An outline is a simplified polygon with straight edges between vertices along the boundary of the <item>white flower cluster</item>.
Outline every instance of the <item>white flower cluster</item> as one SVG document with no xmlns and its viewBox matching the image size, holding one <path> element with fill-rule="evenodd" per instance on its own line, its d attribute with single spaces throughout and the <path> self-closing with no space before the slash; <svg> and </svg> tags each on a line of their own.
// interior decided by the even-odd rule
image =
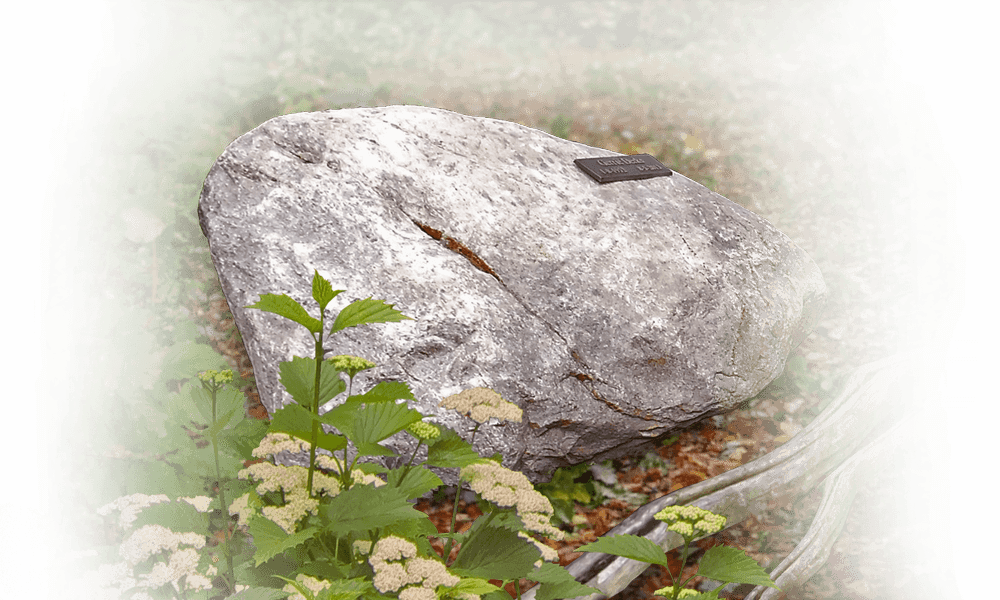
<svg viewBox="0 0 1000 600">
<path fill-rule="evenodd" d="M 251 465 L 237 474 L 239 478 L 260 480 L 256 490 L 261 495 L 279 490 L 283 492 L 285 503 L 281 506 L 267 506 L 263 508 L 263 515 L 276 523 L 289 534 L 294 534 L 296 523 L 308 514 L 316 515 L 319 503 L 317 498 L 310 498 L 307 491 L 308 469 L 297 465 L 284 466 L 265 461 Z M 309 443 L 283 433 L 267 434 L 252 454 L 256 457 L 272 456 L 284 451 L 295 452 L 308 451 Z M 313 492 L 322 492 L 329 496 L 340 494 L 341 486 L 336 477 L 313 471 Z M 230 514 L 238 514 L 240 524 L 245 524 L 253 511 L 248 505 L 248 496 L 244 495 L 234 500 L 229 507 Z M 384 481 L 373 475 L 356 469 L 351 472 L 352 481 L 356 484 L 386 485 Z M 339 468 L 332 456 L 318 455 L 316 463 L 319 467 L 339 473 Z"/>
<path fill-rule="evenodd" d="M 484 423 L 492 417 L 502 420 L 506 420 L 514 422 L 522 422 L 522 410 L 514 404 L 506 401 L 497 393 L 489 388 L 478 387 L 476 388 L 468 389 L 443 399 L 438 405 L 453 409 L 462 414 L 468 415 L 478 422 Z"/>
<path fill-rule="evenodd" d="M 136 588 L 155 589 L 171 584 L 176 592 L 180 592 L 182 588 L 192 590 L 207 590 L 212 588 L 211 577 L 217 572 L 214 566 L 209 566 L 204 574 L 197 571 L 200 556 L 197 550 L 203 548 L 206 542 L 205 536 L 191 532 L 187 533 L 176 533 L 160 525 L 146 525 L 137 530 L 121 545 L 119 552 L 125 562 L 112 565 L 103 565 L 98 569 L 97 579 L 104 588 L 117 587 L 119 594 Z M 168 553 L 166 560 L 154 563 L 148 573 L 137 574 L 133 571 L 138 564 L 162 553 Z M 181 549 L 182 545 L 191 547 Z"/>
<path fill-rule="evenodd" d="M 276 455 L 283 451 L 293 453 L 308 452 L 310 447 L 309 442 L 291 436 L 285 433 L 268 433 L 261 441 L 257 448 L 252 451 L 253 456 L 259 458 L 265 458 Z"/>
<path fill-rule="evenodd" d="M 482 497 L 501 507 L 514 507 L 526 530 L 535 532 L 556 540 L 563 540 L 564 532 L 551 525 L 550 521 L 553 511 L 551 504 L 545 496 L 535 490 L 525 474 L 507 469 L 491 460 L 484 460 L 461 468 L 460 479 L 470 481 L 470 487 Z M 537 544 L 546 560 L 553 560 L 552 556 L 555 551 L 547 546 Z"/>
<path fill-rule="evenodd" d="M 135 565 L 164 550 L 177 551 L 181 544 L 202 548 L 206 542 L 205 536 L 194 533 L 175 533 L 161 525 L 153 524 L 144 526 L 136 531 L 121 545 L 119 553 L 130 564 Z"/>
<path fill-rule="evenodd" d="M 166 502 L 170 502 L 169 498 L 163 494 L 152 496 L 138 493 L 127 496 L 120 497 L 114 501 L 99 508 L 97 512 L 99 515 L 106 516 L 110 514 L 112 510 L 116 510 L 120 511 L 119 522 L 120 526 L 127 529 L 136 519 L 139 513 L 145 508 L 154 504 Z"/>
<path fill-rule="evenodd" d="M 406 586 L 399 594 L 400 600 L 436 600 L 436 588 L 442 585 L 451 587 L 458 584 L 462 580 L 457 576 L 450 574 L 443 563 L 433 559 L 417 557 L 416 545 L 404 539 L 394 536 L 387 536 L 376 543 L 369 558 L 369 562 L 374 571 L 373 585 L 381 592 L 395 592 Z"/>
<path fill-rule="evenodd" d="M 279 490 L 284 492 L 285 505 L 279 506 L 267 506 L 263 508 L 263 515 L 276 523 L 289 534 L 295 533 L 295 524 L 307 514 L 317 514 L 319 502 L 317 498 L 310 498 L 306 488 L 309 470 L 305 467 L 276 465 L 269 462 L 255 463 L 237 474 L 242 479 L 253 479 L 262 481 L 255 490 L 261 495 Z M 340 492 L 340 484 L 335 478 L 314 471 L 313 480 L 313 491 L 323 491 L 332 497 Z M 240 514 L 240 524 L 245 524 L 249 511 L 247 504 L 247 494 L 233 501 L 230 507 L 230 514 Z"/>
<path fill-rule="evenodd" d="M 178 583 L 183 576 L 186 589 L 207 590 L 212 588 L 211 579 L 196 572 L 200 556 L 196 549 L 189 548 L 173 552 L 170 557 L 169 563 L 163 562 L 156 563 L 144 580 L 146 587 L 157 588 L 169 583 L 173 585 L 176 590 L 180 591 Z M 214 565 L 208 569 L 215 571 Z"/>
<path fill-rule="evenodd" d="M 720 531 L 725 527 L 726 517 L 694 506 L 669 506 L 655 514 L 654 518 L 668 523 L 668 530 L 676 532 L 688 541 Z"/>
<path fill-rule="evenodd" d="M 303 574 L 298 574 L 295 579 L 315 595 L 317 595 L 322 590 L 330 587 L 330 582 L 311 577 Z M 293 594 L 287 597 L 287 600 L 307 600 L 291 583 L 286 583 L 282 591 L 293 592 Z"/>
<path fill-rule="evenodd" d="M 209 566 L 204 574 L 197 571 L 200 556 L 197 551 L 206 545 L 206 536 L 195 533 L 176 533 L 161 525 L 145 525 L 134 532 L 120 545 L 119 552 L 125 562 L 109 565 L 101 565 L 96 574 L 97 583 L 104 588 L 117 588 L 117 595 L 135 588 L 155 589 L 170 583 L 177 592 L 181 591 L 182 580 L 184 589 L 205 590 L 212 588 L 210 577 L 217 573 L 215 566 Z M 170 501 L 166 495 L 133 494 L 122 497 L 98 509 L 98 514 L 107 515 L 114 510 L 120 511 L 119 522 L 124 528 L 131 527 L 141 510 L 152 505 Z M 207 512 L 212 498 L 204 496 L 177 499 L 192 505 L 201 512 Z M 148 573 L 135 574 L 134 570 L 137 565 L 161 553 L 170 555 L 164 560 L 153 564 Z M 132 598 L 150 597 L 144 592 L 140 592 Z"/>
<path fill-rule="evenodd" d="M 212 503 L 212 498 L 205 496 L 198 496 L 196 497 L 182 497 L 178 499 L 192 505 L 200 512 L 204 513 L 209 512 L 211 501 Z"/>
</svg>

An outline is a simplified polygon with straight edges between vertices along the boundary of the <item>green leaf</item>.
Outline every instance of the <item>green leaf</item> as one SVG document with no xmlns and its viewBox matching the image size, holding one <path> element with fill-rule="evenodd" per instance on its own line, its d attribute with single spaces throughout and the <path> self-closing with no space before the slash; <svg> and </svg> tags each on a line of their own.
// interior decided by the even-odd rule
<svg viewBox="0 0 1000 600">
<path fill-rule="evenodd" d="M 544 562 L 525 578 L 542 583 L 536 596 L 537 600 L 552 600 L 564 598 L 573 598 L 601 592 L 596 589 L 577 582 L 565 568 L 551 563 Z"/>
<path fill-rule="evenodd" d="M 183 496 L 197 495 L 202 492 L 194 490 L 189 476 L 163 461 L 158 461 L 151 458 L 136 458 L 122 459 L 115 471 L 115 476 L 122 480 L 123 492 L 151 492 L 155 494 L 165 494 L 172 498 Z"/>
<path fill-rule="evenodd" d="M 321 276 L 318 272 L 318 270 L 314 270 L 314 277 L 312 283 L 312 296 L 319 306 L 322 313 L 330 301 L 345 290 L 333 290 L 330 282 Z"/>
<path fill-rule="evenodd" d="M 308 409 L 312 407 L 314 391 L 316 360 L 302 357 L 294 357 L 291 361 L 283 361 L 279 367 L 281 383 L 298 405 Z M 346 390 L 346 384 L 334 368 L 321 369 L 319 402 L 321 406 L 328 401 Z"/>
<path fill-rule="evenodd" d="M 245 461 L 254 459 L 252 451 L 257 448 L 267 432 L 268 422 L 257 419 L 245 418 L 237 422 L 232 429 L 221 432 L 218 438 L 220 449 L 230 455 L 238 457 Z"/>
<path fill-rule="evenodd" d="M 397 399 L 414 399 L 407 384 L 398 382 L 381 382 L 363 395 L 350 396 L 344 403 L 329 410 L 320 417 L 320 422 L 335 427 L 352 441 L 362 455 L 379 456 L 390 456 L 396 454 L 376 443 L 401 431 L 411 424 L 422 419 L 424 415 L 402 404 L 395 404 Z"/>
<path fill-rule="evenodd" d="M 279 575 L 274 576 L 278 578 L 290 585 L 306 600 L 317 600 L 312 590 L 307 587 L 303 583 L 296 580 L 284 577 Z"/>
<path fill-rule="evenodd" d="M 329 524 L 325 528 L 333 534 L 338 536 L 356 532 L 366 534 L 370 530 L 408 520 L 427 519 L 426 515 L 413 507 L 402 493 L 395 489 L 383 486 L 377 488 L 371 485 L 357 484 L 333 497 L 319 510 Z"/>
<path fill-rule="evenodd" d="M 351 401 L 358 401 L 366 403 L 388 402 L 402 399 L 409 400 L 416 400 L 408 384 L 404 382 L 392 381 L 382 381 L 363 394 L 359 395 L 350 396 Z"/>
<path fill-rule="evenodd" d="M 161 525 L 173 531 L 180 532 L 194 531 L 202 534 L 207 533 L 208 513 L 199 513 L 195 507 L 182 500 L 175 500 L 171 502 L 152 504 L 139 512 L 130 528 L 136 530 L 146 525 Z M 215 504 L 217 509 L 218 504 L 216 500 Z"/>
<path fill-rule="evenodd" d="M 316 334 L 322 332 L 322 325 L 321 321 L 310 316 L 302 305 L 288 295 L 262 294 L 260 301 L 244 308 L 252 308 L 276 314 L 306 327 L 311 333 Z"/>
<path fill-rule="evenodd" d="M 397 454 L 377 443 L 401 431 L 414 422 L 422 420 L 423 416 L 419 411 L 410 408 L 404 404 L 382 402 L 374 404 L 367 404 L 356 409 L 354 415 L 353 431 L 350 438 L 361 456 L 392 456 Z"/>
<path fill-rule="evenodd" d="M 177 453 L 176 457 L 172 462 L 180 465 L 186 475 L 190 477 L 216 477 L 218 474 L 215 469 L 215 453 L 210 445 L 200 448 L 195 448 L 192 443 L 192 447 L 186 448 Z M 244 468 L 241 462 L 238 468 Z M 220 469 L 222 460 L 220 460 Z"/>
<path fill-rule="evenodd" d="M 428 454 L 427 465 L 445 468 L 461 468 L 481 460 L 481 456 L 473 450 L 471 445 L 451 429 L 440 425 L 436 425 L 442 430 L 442 434 L 428 447 Z"/>
<path fill-rule="evenodd" d="M 319 579 L 331 581 L 349 578 L 348 570 L 351 569 L 351 565 L 338 562 L 332 557 L 327 558 L 319 558 L 304 565 L 299 569 L 298 573 Z"/>
<path fill-rule="evenodd" d="M 383 530 L 383 537 L 392 535 L 413 541 L 418 546 L 418 550 L 426 556 L 430 556 L 433 550 L 426 538 L 440 535 L 439 534 L 436 527 L 429 518 L 402 521 L 386 526 Z"/>
<path fill-rule="evenodd" d="M 458 584 L 443 592 L 449 597 L 458 599 L 462 593 L 468 594 L 482 595 L 494 592 L 501 591 L 501 588 L 491 584 L 485 579 L 469 577 L 471 578 L 462 578 Z"/>
<path fill-rule="evenodd" d="M 310 527 L 291 535 L 287 533 L 278 525 L 269 519 L 259 516 L 250 518 L 248 528 L 256 548 L 254 559 L 257 567 L 281 553 L 307 541 L 320 532 L 320 528 Z"/>
<path fill-rule="evenodd" d="M 726 583 L 743 583 L 766 586 L 778 589 L 776 584 L 771 580 L 765 570 L 742 550 L 735 548 L 723 546 L 715 546 L 706 551 L 699 564 L 697 575 Z"/>
<path fill-rule="evenodd" d="M 197 343 L 189 340 L 170 346 L 163 360 L 160 375 L 160 381 L 181 380 L 194 378 L 198 372 L 225 365 L 225 358 L 208 345 Z"/>
<path fill-rule="evenodd" d="M 395 322 L 413 319 L 404 315 L 399 311 L 393 308 L 394 305 L 386 303 L 382 300 L 374 300 L 370 297 L 366 299 L 353 302 L 340 311 L 330 331 L 331 335 L 336 332 L 346 328 L 368 323 Z"/>
<path fill-rule="evenodd" d="M 270 433 L 286 433 L 302 440 L 309 441 L 312 435 L 312 424 L 314 420 L 319 420 L 311 412 L 295 404 L 289 404 L 276 411 L 272 418 L 268 431 Z M 326 433 L 320 428 L 317 439 L 317 447 L 332 451 L 343 449 L 347 444 L 347 440 L 342 436 Z"/>
<path fill-rule="evenodd" d="M 659 545 L 648 539 L 640 536 L 626 534 L 607 537 L 602 537 L 595 541 L 579 547 L 577 551 L 600 552 L 625 557 L 637 561 L 660 565 L 670 568 L 665 552 Z"/>
<path fill-rule="evenodd" d="M 454 573 L 463 577 L 476 577 L 509 581 L 523 577 L 533 570 L 533 565 L 541 556 L 539 549 L 527 540 L 520 538 L 517 533 L 507 528 L 488 527 L 478 528 L 475 533 L 461 548 L 450 570 Z"/>
<path fill-rule="evenodd" d="M 400 490 L 405 497 L 410 499 L 419 497 L 426 493 L 443 485 L 442 480 L 432 472 L 421 466 L 410 467 L 408 474 L 403 477 L 406 467 L 402 467 L 390 470 L 387 477 L 387 484 Z M 402 477 L 402 487 L 398 484 Z"/>
<path fill-rule="evenodd" d="M 281 600 L 294 593 L 272 588 L 256 587 L 252 587 L 243 590 L 233 595 L 228 596 L 226 600 Z"/>
<path fill-rule="evenodd" d="M 353 579 L 343 579 L 331 581 L 329 587 L 320 591 L 318 595 L 316 596 L 317 600 L 354 600 L 367 593 L 375 591 L 374 585 L 365 578 L 355 578 Z"/>
</svg>

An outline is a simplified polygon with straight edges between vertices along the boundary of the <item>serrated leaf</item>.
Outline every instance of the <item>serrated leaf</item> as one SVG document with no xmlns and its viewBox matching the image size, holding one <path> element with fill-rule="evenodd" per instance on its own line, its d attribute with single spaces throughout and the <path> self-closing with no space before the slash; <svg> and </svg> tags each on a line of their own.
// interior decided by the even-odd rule
<svg viewBox="0 0 1000 600">
<path fill-rule="evenodd" d="M 483 527 L 463 544 L 450 570 L 454 573 L 463 577 L 476 577 L 509 581 L 523 577 L 533 570 L 534 564 L 541 556 L 539 549 L 530 542 L 518 536 L 516 532 L 505 528 Z"/>
<path fill-rule="evenodd" d="M 252 587 L 243 590 L 233 595 L 227 597 L 226 600 L 281 600 L 294 593 L 272 588 L 260 587 Z"/>
<path fill-rule="evenodd" d="M 454 598 L 458 598 L 462 594 L 484 595 L 494 592 L 501 591 L 501 588 L 489 583 L 486 579 L 470 577 L 468 578 L 462 578 L 458 584 L 447 590 L 448 595 Z"/>
<path fill-rule="evenodd" d="M 424 467 L 412 467 L 406 473 L 406 466 L 390 470 L 387 477 L 387 484 L 400 490 L 405 497 L 410 499 L 419 497 L 426 493 L 443 485 L 443 481 L 432 472 Z M 402 485 L 399 484 L 402 478 Z M 405 477 L 402 476 L 405 471 Z"/>
<path fill-rule="evenodd" d="M 319 333 L 322 329 L 321 321 L 309 315 L 303 306 L 286 294 L 262 294 L 259 301 L 246 307 L 273 313 L 286 318 L 306 327 L 313 334 Z"/>
<path fill-rule="evenodd" d="M 595 542 L 589 543 L 579 547 L 576 551 L 587 552 L 600 552 L 628 558 L 637 561 L 669 567 L 665 552 L 659 545 L 644 537 L 628 534 L 598 538 Z"/>
<path fill-rule="evenodd" d="M 316 600 L 316 597 L 310 588 L 308 588 L 303 582 L 277 575 L 274 576 L 284 581 L 289 585 L 290 585 L 306 600 Z"/>
<path fill-rule="evenodd" d="M 395 322 L 413 319 L 404 315 L 393 307 L 394 305 L 386 303 L 382 300 L 373 300 L 371 297 L 353 302 L 340 311 L 330 331 L 330 335 L 346 328 L 368 323 Z"/>
<path fill-rule="evenodd" d="M 201 371 L 218 367 L 225 364 L 225 358 L 218 353 L 210 346 L 188 340 L 170 346 L 163 359 L 160 375 L 160 380 L 164 381 L 175 380 L 181 380 L 193 378 Z"/>
<path fill-rule="evenodd" d="M 311 407 L 314 400 L 314 391 L 316 360 L 302 357 L 293 357 L 292 361 L 284 361 L 279 366 L 281 383 L 293 398 L 297 404 L 307 409 Z M 320 387 L 319 402 L 321 406 L 326 402 L 346 390 L 346 385 L 336 370 L 331 368 L 321 369 L 320 374 Z"/>
<path fill-rule="evenodd" d="M 414 400 L 413 394 L 410 390 L 410 386 L 405 383 L 396 381 L 382 381 L 363 394 L 354 396 L 348 396 L 344 403 L 327 411 L 320 417 L 320 421 L 337 429 L 346 436 L 354 440 L 354 433 L 356 429 L 357 411 L 358 407 L 365 403 L 392 402 L 396 400 Z"/>
<path fill-rule="evenodd" d="M 412 540 L 425 555 L 429 555 L 433 551 L 427 539 L 429 537 L 439 535 L 436 527 L 429 518 L 424 518 L 402 521 L 389 525 L 384 528 L 384 536 L 394 535 L 405 539 Z"/>
<path fill-rule="evenodd" d="M 232 429 L 220 432 L 218 439 L 220 449 L 227 454 L 237 457 L 245 461 L 253 459 L 252 452 L 260 444 L 267 432 L 268 423 L 262 420 L 245 418 L 239 421 Z"/>
<path fill-rule="evenodd" d="M 228 424 L 232 419 L 232 417 L 243 407 L 239 407 L 230 410 L 222 414 L 218 415 L 217 419 L 209 429 L 205 433 L 206 437 L 213 438 L 219 434 Z"/>
<path fill-rule="evenodd" d="M 408 384 L 404 382 L 392 381 L 382 381 L 363 394 L 350 396 L 348 400 L 370 403 L 386 402 L 400 400 L 416 400 Z"/>
<path fill-rule="evenodd" d="M 319 418 L 307 410 L 295 404 L 289 404 L 276 411 L 268 428 L 268 433 L 285 433 L 306 441 L 311 440 L 312 432 L 312 423 Z M 347 446 L 347 440 L 342 436 L 326 433 L 320 428 L 317 435 L 317 447 L 331 451 L 340 450 Z"/>
<path fill-rule="evenodd" d="M 179 466 L 185 477 L 192 479 L 197 479 L 214 475 L 215 471 L 214 466 L 214 461 L 210 463 L 212 456 L 212 450 L 210 444 L 202 448 L 198 448 L 192 445 L 188 447 L 178 449 L 177 453 L 171 456 L 171 462 Z"/>
<path fill-rule="evenodd" d="M 199 513 L 195 507 L 184 501 L 174 500 L 175 501 L 152 504 L 138 513 L 135 520 L 130 527 L 134 530 L 146 525 L 161 525 L 175 532 L 196 532 L 201 533 L 207 531 L 208 518 L 206 513 Z"/>
<path fill-rule="evenodd" d="M 256 551 L 253 556 L 257 567 L 281 553 L 307 541 L 321 531 L 318 527 L 310 527 L 291 535 L 287 533 L 279 526 L 271 520 L 261 516 L 250 518 L 248 526 L 249 531 L 252 536 Z"/>
<path fill-rule="evenodd" d="M 771 580 L 765 570 L 742 550 L 725 546 L 717 546 L 709 549 L 701 559 L 697 574 L 711 579 L 726 583 L 744 583 L 777 588 L 776 584 Z"/>
<path fill-rule="evenodd" d="M 314 277 L 312 283 L 312 296 L 319 306 L 321 314 L 325 309 L 329 302 L 339 294 L 346 290 L 333 290 L 330 282 L 321 276 L 318 272 L 318 270 L 314 270 Z"/>
<path fill-rule="evenodd" d="M 387 402 L 372 404 L 367 404 L 355 410 L 353 428 L 351 439 L 361 456 L 392 456 L 397 454 L 377 443 L 401 431 L 411 424 L 421 420 L 423 416 L 420 412 L 410 408 L 404 404 L 398 404 Z"/>
<path fill-rule="evenodd" d="M 445 468 L 462 468 L 483 459 L 480 455 L 473 450 L 470 444 L 449 428 L 438 425 L 442 432 L 440 436 L 429 446 L 428 451 L 427 465 Z"/>
<path fill-rule="evenodd" d="M 329 587 L 321 590 L 317 596 L 317 600 L 354 600 L 367 593 L 376 591 L 373 585 L 370 581 L 363 578 L 355 578 L 353 579 L 343 579 L 331 581 Z"/>
<path fill-rule="evenodd" d="M 427 515 L 415 509 L 400 491 L 383 486 L 378 488 L 370 485 L 357 484 L 333 497 L 319 510 L 329 524 L 325 528 L 334 535 L 344 535 L 354 532 L 366 533 L 370 530 L 409 520 L 426 519 Z"/>
<path fill-rule="evenodd" d="M 554 600 L 564 598 L 573 598 L 601 592 L 596 589 L 577 582 L 565 568 L 544 561 L 543 564 L 525 577 L 532 581 L 536 581 L 541 584 L 536 595 L 537 600 Z"/>
</svg>

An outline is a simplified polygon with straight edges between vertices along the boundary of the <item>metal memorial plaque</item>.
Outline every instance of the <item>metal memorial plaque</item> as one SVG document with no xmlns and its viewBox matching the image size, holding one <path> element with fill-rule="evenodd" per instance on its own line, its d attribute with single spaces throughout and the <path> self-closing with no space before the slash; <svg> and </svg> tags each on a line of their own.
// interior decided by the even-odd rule
<svg viewBox="0 0 1000 600">
<path fill-rule="evenodd" d="M 666 167 L 650 154 L 636 154 L 630 155 L 575 159 L 574 163 L 592 178 L 600 184 L 630 180 L 638 180 L 661 176 L 668 176 L 672 174 L 672 170 Z"/>
</svg>

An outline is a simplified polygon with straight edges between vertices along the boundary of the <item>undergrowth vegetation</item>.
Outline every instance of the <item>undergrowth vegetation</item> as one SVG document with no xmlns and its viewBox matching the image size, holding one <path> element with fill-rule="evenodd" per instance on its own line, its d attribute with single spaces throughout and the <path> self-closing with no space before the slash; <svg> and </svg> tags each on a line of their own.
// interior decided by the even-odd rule
<svg viewBox="0 0 1000 600">
<path fill-rule="evenodd" d="M 853 4 L 697 2 L 504 3 L 354 2 L 173 3 L 160 9 L 119 3 L 112 8 L 120 35 L 148 43 L 101 72 L 91 109 L 69 117 L 75 132 L 53 213 L 46 334 L 55 370 L 49 395 L 58 401 L 58 418 L 49 423 L 50 506 L 66 552 L 106 546 L 122 533 L 98 508 L 130 493 L 159 494 L 167 487 L 214 496 L 217 484 L 208 470 L 193 479 L 189 460 L 209 445 L 202 422 L 189 419 L 184 433 L 168 432 L 169 400 L 193 384 L 194 368 L 234 368 L 243 378 L 249 413 L 264 419 L 248 361 L 220 288 L 198 217 L 198 199 L 208 170 L 228 143 L 268 119 L 295 112 L 357 106 L 417 104 L 512 121 L 617 153 L 649 153 L 666 165 L 764 217 L 808 252 L 823 272 L 831 297 L 820 325 L 790 357 L 784 374 L 738 410 L 669 439 L 648 455 L 561 470 L 540 487 L 569 536 L 558 544 L 561 564 L 648 500 L 748 462 L 790 439 L 836 396 L 842 375 L 862 364 L 920 346 L 938 336 L 955 277 L 948 247 L 948 188 L 915 113 L 886 83 L 888 10 Z M 865 597 L 904 597 L 906 564 L 926 564 L 921 544 L 887 540 L 899 516 L 890 501 L 919 485 L 903 471 L 860 495 L 839 548 L 800 597 L 818 598 L 850 593 Z M 772 511 L 718 534 L 718 540 L 743 549 L 767 568 L 789 552 L 808 525 L 817 496 L 775 502 Z M 470 521 L 483 512 L 473 504 L 442 496 L 416 506 L 432 515 L 460 505 Z M 926 513 L 926 497 L 913 495 L 907 528 L 918 524 Z M 667 585 L 659 581 L 629 589 L 639 595 Z"/>
</svg>

